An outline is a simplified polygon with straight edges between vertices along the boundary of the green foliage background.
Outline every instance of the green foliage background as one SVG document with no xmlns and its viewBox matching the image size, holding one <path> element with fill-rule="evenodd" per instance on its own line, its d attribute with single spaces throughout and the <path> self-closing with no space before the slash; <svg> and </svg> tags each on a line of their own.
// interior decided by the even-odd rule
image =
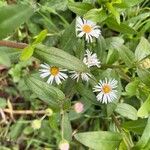
<svg viewBox="0 0 150 150">
<path fill-rule="evenodd" d="M 0 46 L 0 111 L 5 113 L 6 120 L 1 119 L 0 126 L 0 150 L 57 150 L 60 141 L 64 139 L 68 141 L 71 150 L 84 150 L 88 149 L 101 150 L 150 150 L 150 57 L 150 4 L 149 0 L 87 0 L 80 1 L 70 0 L 40 0 L 36 1 L 24 0 L 0 0 L 0 40 L 16 41 L 29 44 L 24 50 Z M 83 72 L 92 72 L 93 78 L 87 83 L 80 81 L 77 83 L 69 78 L 61 85 L 49 85 L 39 77 L 39 64 L 44 62 L 71 70 Z M 105 105 L 97 101 L 92 89 L 99 79 L 105 78 L 103 77 L 114 77 L 119 81 L 118 94 L 119 99 L 113 103 Z M 84 40 L 76 37 L 75 28 L 75 20 L 76 16 L 81 16 L 97 23 L 101 27 L 102 35 L 91 44 L 87 44 Z M 11 110 L 11 106 L 15 110 L 47 110 L 48 107 L 54 111 L 51 116 L 45 115 L 40 129 L 35 130 L 31 127 L 31 123 L 36 119 L 40 120 L 44 116 L 37 114 L 30 115 L 24 114 L 19 115 L 6 112 L 7 109 Z M 102 63 L 99 69 L 93 68 L 89 70 L 82 61 L 82 57 L 85 51 L 85 45 L 97 54 Z M 78 115 L 74 110 L 72 105 L 77 101 L 81 101 L 84 105 L 84 111 Z"/>
</svg>

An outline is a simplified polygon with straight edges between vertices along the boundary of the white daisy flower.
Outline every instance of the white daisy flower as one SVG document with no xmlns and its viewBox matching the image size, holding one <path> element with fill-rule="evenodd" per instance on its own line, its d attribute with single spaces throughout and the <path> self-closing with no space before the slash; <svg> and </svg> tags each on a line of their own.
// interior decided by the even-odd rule
<svg viewBox="0 0 150 150">
<path fill-rule="evenodd" d="M 86 73 L 82 72 L 71 71 L 69 72 L 73 75 L 70 75 L 71 78 L 76 80 L 78 82 L 80 78 L 80 76 L 82 80 L 88 82 L 90 77 L 92 76 L 90 74 L 85 72 Z"/>
<path fill-rule="evenodd" d="M 93 89 L 94 91 L 92 92 L 98 92 L 100 93 L 96 96 L 97 100 L 101 102 L 106 104 L 111 102 L 117 98 L 117 90 L 116 90 L 118 83 L 118 81 L 114 79 L 109 79 L 105 78 L 105 80 L 100 80 L 98 84 L 99 85 L 96 85 Z"/>
<path fill-rule="evenodd" d="M 88 67 L 97 66 L 99 69 L 100 65 L 100 62 L 98 58 L 97 59 L 97 54 L 96 53 L 92 53 L 91 51 L 87 49 L 86 52 L 85 56 L 83 60 L 83 61 Z"/>
<path fill-rule="evenodd" d="M 82 19 L 79 17 L 77 17 L 76 22 L 76 32 L 78 37 L 83 37 L 84 34 L 87 42 L 92 42 L 93 37 L 98 38 L 100 36 L 101 32 L 99 28 L 101 28 L 95 24 L 97 23 L 95 23 L 89 20 Z"/>
<path fill-rule="evenodd" d="M 50 76 L 49 77 L 47 81 L 48 84 L 52 84 L 54 81 L 55 79 L 56 84 L 60 85 L 58 84 L 62 83 L 61 80 L 64 80 L 68 78 L 68 76 L 64 73 L 62 73 L 68 70 L 64 69 L 61 69 L 55 66 L 51 66 L 45 63 L 46 64 L 42 64 L 40 65 L 42 69 L 38 70 L 40 71 L 40 77 L 43 78 Z"/>
</svg>

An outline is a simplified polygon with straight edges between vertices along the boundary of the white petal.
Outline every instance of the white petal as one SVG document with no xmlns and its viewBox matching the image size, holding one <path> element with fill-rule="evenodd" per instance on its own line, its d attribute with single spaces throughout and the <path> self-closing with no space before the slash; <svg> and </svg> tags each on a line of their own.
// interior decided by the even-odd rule
<svg viewBox="0 0 150 150">
<path fill-rule="evenodd" d="M 54 76 L 52 74 L 47 81 L 48 84 L 52 84 L 54 79 Z"/>
<path fill-rule="evenodd" d="M 68 78 L 68 77 L 65 73 L 61 73 L 60 71 L 59 75 L 58 75 L 60 79 L 64 80 Z"/>
<path fill-rule="evenodd" d="M 41 63 L 40 67 L 47 69 L 51 67 L 47 64 L 42 64 Z"/>
<path fill-rule="evenodd" d="M 49 70 L 50 69 L 39 69 L 40 72 L 43 73 L 47 72 L 48 74 Z"/>
<path fill-rule="evenodd" d="M 107 102 L 107 97 L 104 93 L 102 100 L 103 98 L 103 103 L 106 103 L 107 105 L 108 100 Z"/>
<path fill-rule="evenodd" d="M 83 25 L 83 21 L 82 21 L 81 17 L 77 17 L 76 20 L 77 26 L 78 24 L 82 26 Z"/>
<path fill-rule="evenodd" d="M 92 21 L 88 20 L 87 19 L 87 24 L 88 24 L 93 27 L 96 26 L 96 23 Z"/>
<path fill-rule="evenodd" d="M 57 76 L 55 76 L 55 80 L 58 85 L 62 82 L 61 81 L 59 77 Z"/>
<path fill-rule="evenodd" d="M 43 78 L 44 78 L 50 75 L 50 73 L 46 72 L 45 73 L 41 73 L 40 77 Z"/>
<path fill-rule="evenodd" d="M 82 32 L 81 32 L 76 36 L 81 37 L 86 33 Z"/>
<path fill-rule="evenodd" d="M 89 36 L 86 32 L 85 36 L 86 34 L 86 40 L 89 44 L 90 39 L 89 41 Z"/>
</svg>

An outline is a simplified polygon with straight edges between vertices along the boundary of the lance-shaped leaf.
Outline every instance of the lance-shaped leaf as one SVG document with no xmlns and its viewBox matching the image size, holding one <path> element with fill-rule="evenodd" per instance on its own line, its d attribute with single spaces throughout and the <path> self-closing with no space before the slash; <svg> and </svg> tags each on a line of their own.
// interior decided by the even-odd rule
<svg viewBox="0 0 150 150">
<path fill-rule="evenodd" d="M 115 18 L 118 24 L 120 24 L 120 14 L 119 13 L 113 5 L 113 3 L 108 3 L 107 1 L 106 6 L 108 9 L 112 14 Z"/>
<path fill-rule="evenodd" d="M 141 81 L 147 85 L 150 86 L 150 71 L 147 69 L 137 68 L 137 73 Z"/>
<path fill-rule="evenodd" d="M 72 137 L 72 130 L 70 122 L 68 115 L 68 113 L 64 113 L 62 117 L 62 124 L 63 138 L 67 140 L 67 141 L 71 141 Z"/>
<path fill-rule="evenodd" d="M 77 39 L 75 29 L 75 19 L 65 30 L 60 40 L 60 48 L 61 48 L 65 51 L 70 52 L 68 53 L 73 53 L 73 48 L 77 43 Z"/>
<path fill-rule="evenodd" d="M 104 21 L 107 17 L 108 16 L 104 10 L 100 9 L 92 9 L 88 11 L 84 16 L 85 19 L 94 21 L 95 22 L 100 22 L 100 23 Z"/>
<path fill-rule="evenodd" d="M 75 13 L 80 16 L 84 15 L 86 13 L 91 9 L 94 7 L 92 5 L 88 3 L 78 2 L 69 2 L 68 4 L 68 8 Z"/>
<path fill-rule="evenodd" d="M 150 112 L 150 95 L 145 102 L 143 104 L 138 111 L 137 115 L 140 117 L 145 117 L 149 116 Z"/>
<path fill-rule="evenodd" d="M 140 120 L 131 121 L 127 121 L 122 124 L 123 125 L 121 126 L 127 130 L 131 131 L 138 134 L 142 134 L 145 128 L 147 121 L 147 119 L 138 119 Z"/>
<path fill-rule="evenodd" d="M 75 134 L 75 138 L 81 143 L 86 146 L 95 150 L 115 150 L 119 145 L 122 139 L 122 138 L 121 134 L 117 133 L 115 133 L 104 131 L 95 131 L 93 132 L 87 132 Z"/>
<path fill-rule="evenodd" d="M 118 24 L 116 20 L 114 18 L 110 17 L 108 17 L 106 21 L 107 26 L 111 29 L 116 31 L 119 32 L 126 34 L 136 34 L 136 31 L 132 28 L 126 24 L 124 23 L 122 23 Z"/>
<path fill-rule="evenodd" d="M 125 46 L 123 45 L 119 47 L 117 48 L 119 49 L 117 49 L 119 53 L 120 56 L 125 63 L 128 67 L 133 67 L 135 63 L 135 60 L 133 52 Z"/>
<path fill-rule="evenodd" d="M 150 55 L 150 43 L 147 41 L 149 40 L 147 40 L 143 37 L 142 37 L 139 44 L 138 45 L 135 51 L 135 56 L 136 60 L 140 61 L 146 57 Z"/>
<path fill-rule="evenodd" d="M 31 7 L 27 5 L 10 5 L 6 6 L 0 7 L 0 32 L 1 30 L 0 35 L 0 39 L 3 39 L 4 38 L 14 31 L 14 30 L 27 20 L 33 13 L 33 11 Z"/>
<path fill-rule="evenodd" d="M 132 106 L 128 104 L 123 103 L 119 103 L 121 104 L 118 104 L 116 109 L 115 110 L 116 112 L 123 116 L 132 120 L 137 120 L 138 119 L 137 114 L 137 110 Z"/>
<path fill-rule="evenodd" d="M 49 85 L 45 82 L 42 81 L 38 79 L 33 76 L 29 76 L 31 77 L 26 77 L 25 80 L 26 85 L 28 86 L 30 90 L 34 93 L 42 100 L 47 103 L 51 106 L 53 107 L 57 107 L 58 109 L 59 105 L 58 104 L 63 100 L 65 99 L 65 96 L 63 92 L 57 88 L 51 85 Z"/>
<path fill-rule="evenodd" d="M 141 138 L 135 146 L 134 148 L 133 146 L 133 150 L 149 150 L 148 146 L 147 145 L 149 144 L 150 140 L 150 118 L 149 116 L 147 123 L 147 124 L 145 128 Z"/>
<path fill-rule="evenodd" d="M 29 57 L 30 59 L 33 54 L 35 48 L 37 44 L 41 43 L 46 37 L 47 33 L 47 30 L 44 30 L 40 32 L 38 36 L 37 34 L 36 40 L 30 45 L 23 49 L 22 54 L 21 52 L 20 60 L 25 61 L 29 59 Z"/>
<path fill-rule="evenodd" d="M 51 47 L 49 48 L 43 45 L 38 45 L 36 48 L 38 49 L 34 51 L 34 56 L 39 59 L 46 63 L 58 66 L 64 68 L 77 71 L 82 72 L 87 71 L 87 68 L 83 62 L 75 57 L 64 51 L 60 49 L 53 47 Z"/>
<path fill-rule="evenodd" d="M 25 48 L 23 50 L 21 54 L 20 59 L 21 61 L 25 61 L 29 59 L 33 54 L 34 50 L 34 47 L 31 45 L 30 45 Z"/>
</svg>

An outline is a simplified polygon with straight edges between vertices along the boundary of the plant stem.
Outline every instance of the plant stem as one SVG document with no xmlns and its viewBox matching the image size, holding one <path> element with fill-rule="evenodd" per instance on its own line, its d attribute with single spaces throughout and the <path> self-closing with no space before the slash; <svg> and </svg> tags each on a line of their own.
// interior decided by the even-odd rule
<svg viewBox="0 0 150 150">
<path fill-rule="evenodd" d="M 23 49 L 29 45 L 25 43 L 21 43 L 10 41 L 0 40 L 0 46 L 3 46 L 13 48 Z"/>
<path fill-rule="evenodd" d="M 26 115 L 39 114 L 46 114 L 46 111 L 44 110 L 38 110 L 34 111 L 30 110 L 12 110 L 12 111 L 9 109 L 3 109 L 3 112 L 11 114 L 12 112 L 12 114 L 21 115 Z"/>
</svg>

